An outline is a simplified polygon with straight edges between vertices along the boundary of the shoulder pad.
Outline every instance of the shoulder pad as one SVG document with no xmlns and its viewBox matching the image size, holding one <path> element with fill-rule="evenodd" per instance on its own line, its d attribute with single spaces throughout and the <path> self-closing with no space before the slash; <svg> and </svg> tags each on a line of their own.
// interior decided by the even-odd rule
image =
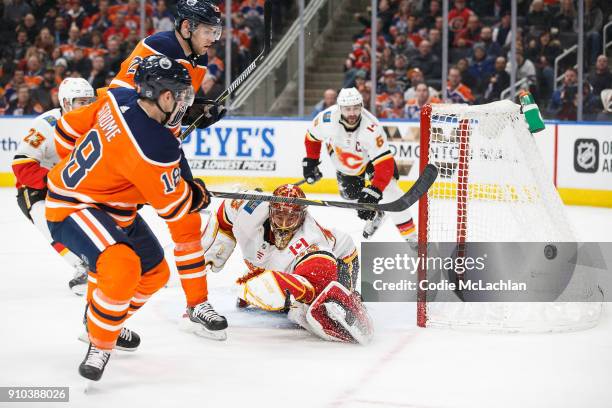
<svg viewBox="0 0 612 408">
<path fill-rule="evenodd" d="M 157 54 L 162 54 L 170 58 L 177 60 L 184 60 L 188 57 L 184 53 L 173 31 L 166 31 L 157 33 L 143 39 L 143 44 Z M 206 54 L 198 58 L 197 65 L 206 66 L 208 62 L 208 58 Z"/>
<path fill-rule="evenodd" d="M 170 130 L 149 117 L 137 103 L 137 96 L 134 90 L 123 88 L 115 88 L 109 91 L 110 98 L 114 105 L 115 109 L 119 111 L 123 119 L 124 124 L 127 128 L 133 143 L 143 158 L 151 164 L 162 166 L 168 166 L 177 164 L 180 159 L 181 153 L 179 140 L 174 136 Z"/>
</svg>

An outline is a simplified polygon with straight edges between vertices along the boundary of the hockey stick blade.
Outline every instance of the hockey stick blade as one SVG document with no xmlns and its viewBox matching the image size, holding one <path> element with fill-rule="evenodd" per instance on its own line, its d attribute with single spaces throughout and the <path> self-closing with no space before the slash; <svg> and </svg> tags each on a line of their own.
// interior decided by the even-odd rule
<svg viewBox="0 0 612 408">
<path fill-rule="evenodd" d="M 381 204 L 369 203 L 358 203 L 339 201 L 318 200 L 273 196 L 260 194 L 242 193 L 208 191 L 212 197 L 231 199 L 297 204 L 308 206 L 320 206 L 342 208 L 358 210 L 387 211 L 385 212 L 399 212 L 408 208 L 417 202 L 428 190 L 437 178 L 438 170 L 434 165 L 428 164 L 411 189 L 396 201 Z"/>
<path fill-rule="evenodd" d="M 242 73 L 231 83 L 229 87 L 222 92 L 215 100 L 215 104 L 221 104 L 241 86 L 252 73 L 263 61 L 270 51 L 271 45 L 271 33 L 272 29 L 271 24 L 271 17 L 272 9 L 271 0 L 266 0 L 264 4 L 264 42 L 262 51 L 260 53 Z M 204 118 L 205 114 L 203 113 L 194 120 L 192 124 L 187 127 L 179 136 L 181 140 L 184 140 L 198 125 Z"/>
</svg>

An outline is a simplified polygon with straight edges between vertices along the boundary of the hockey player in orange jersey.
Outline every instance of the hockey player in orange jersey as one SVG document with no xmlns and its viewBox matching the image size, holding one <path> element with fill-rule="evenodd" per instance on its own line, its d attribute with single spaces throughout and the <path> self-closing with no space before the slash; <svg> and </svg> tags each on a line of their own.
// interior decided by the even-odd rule
<svg viewBox="0 0 612 408">
<path fill-rule="evenodd" d="M 164 125 L 194 100 L 189 72 L 177 62 L 162 56 L 150 56 L 141 61 L 135 77 L 136 91 L 124 88 L 111 89 L 94 103 L 64 115 L 56 124 L 56 139 L 62 142 L 57 154 L 64 157 L 49 173 L 46 215 L 52 237 L 86 260 L 92 270 L 89 279 L 92 290 L 86 315 L 90 344 L 87 354 L 79 369 L 81 375 L 92 380 L 100 379 L 126 319 L 144 305 L 149 298 L 167 282 L 169 271 L 161 246 L 145 222 L 137 213 L 138 204 L 149 203 L 166 222 L 175 245 L 175 257 L 187 303 L 185 325 L 198 334 L 217 339 L 225 339 L 226 319 L 215 312 L 207 300 L 207 284 L 203 251 L 200 240 L 200 210 L 209 204 L 209 195 L 202 180 L 183 180 L 179 166 L 180 156 L 179 142 Z"/>
<path fill-rule="evenodd" d="M 192 84 L 195 94 L 199 90 L 206 74 L 208 61 L 207 50 L 219 40 L 222 32 L 221 17 L 220 10 L 213 0 L 179 0 L 176 5 L 177 11 L 175 18 L 175 30 L 156 33 L 141 40 L 132 52 L 123 62 L 119 72 L 110 84 L 110 88 L 123 87 L 134 89 L 134 75 L 139 64 L 146 56 L 157 54 L 166 56 L 178 62 L 188 70 L 192 79 Z M 205 118 L 199 123 L 198 128 L 207 128 L 222 118 L 225 114 L 225 108 L 208 99 L 196 98 L 193 106 L 189 107 L 185 120 L 190 123 L 202 113 L 206 113 Z M 185 110 L 177 115 L 167 124 L 177 135 L 180 130 L 180 126 Z M 183 166 L 182 169 L 185 173 L 188 169 Z"/>
</svg>

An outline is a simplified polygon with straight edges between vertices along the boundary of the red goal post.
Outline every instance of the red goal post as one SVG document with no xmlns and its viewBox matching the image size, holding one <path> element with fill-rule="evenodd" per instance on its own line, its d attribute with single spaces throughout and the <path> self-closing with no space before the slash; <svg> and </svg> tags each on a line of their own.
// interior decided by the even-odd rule
<svg viewBox="0 0 612 408">
<path fill-rule="evenodd" d="M 452 242 L 457 244 L 457 255 L 461 256 L 465 244 L 471 242 L 577 242 L 560 198 L 544 166 L 533 136 L 529 131 L 518 105 L 508 101 L 499 101 L 484 105 L 444 104 L 425 105 L 421 111 L 420 134 L 420 171 L 430 162 L 439 168 L 439 176 L 435 183 L 420 200 L 418 225 L 419 257 L 427 258 L 428 244 L 435 242 Z M 489 302 L 485 303 L 453 302 L 431 302 L 422 290 L 417 292 L 417 324 L 421 327 L 436 326 L 458 328 L 473 328 L 506 331 L 560 331 L 591 327 L 598 322 L 601 305 L 593 302 L 576 304 L 533 302 L 529 303 Z M 423 267 L 418 272 L 419 283 L 427 278 L 427 270 Z"/>
</svg>

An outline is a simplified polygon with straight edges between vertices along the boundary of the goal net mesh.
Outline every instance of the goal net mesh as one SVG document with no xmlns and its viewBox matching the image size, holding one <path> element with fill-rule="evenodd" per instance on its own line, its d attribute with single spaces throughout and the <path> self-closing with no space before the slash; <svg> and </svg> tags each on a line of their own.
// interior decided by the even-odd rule
<svg viewBox="0 0 612 408">
<path fill-rule="evenodd" d="M 420 205 L 419 224 L 419 240 L 429 242 L 577 242 L 576 237 L 571 227 L 562 202 L 544 166 L 534 139 L 517 105 L 509 101 L 500 101 L 484 105 L 437 104 L 423 110 L 421 121 L 421 147 L 421 167 L 431 162 L 439 168 L 439 177 Z M 453 302 L 431 301 L 428 297 L 426 305 L 419 304 L 419 324 L 507 331 L 561 331 L 587 328 L 597 323 L 601 307 L 600 303 L 566 303 Z M 592 285 L 580 277 L 573 276 L 572 290 L 587 293 Z"/>
</svg>

